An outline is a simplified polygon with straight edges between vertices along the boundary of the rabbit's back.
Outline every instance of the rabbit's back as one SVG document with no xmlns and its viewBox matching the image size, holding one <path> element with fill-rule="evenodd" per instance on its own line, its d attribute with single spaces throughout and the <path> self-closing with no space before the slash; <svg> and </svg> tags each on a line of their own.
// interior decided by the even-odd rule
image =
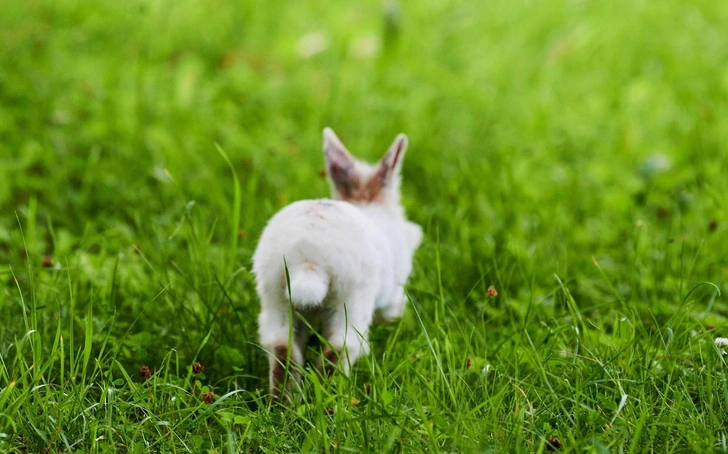
<svg viewBox="0 0 728 454">
<path fill-rule="evenodd" d="M 322 199 L 295 202 L 279 211 L 269 222 L 262 234 L 253 259 L 254 270 L 260 291 L 285 291 L 285 277 L 284 258 L 289 270 L 298 266 L 316 267 L 330 276 L 332 288 L 344 290 L 350 286 L 359 285 L 365 280 L 370 285 L 379 286 L 382 268 L 382 249 L 388 247 L 380 228 L 348 202 Z"/>
</svg>

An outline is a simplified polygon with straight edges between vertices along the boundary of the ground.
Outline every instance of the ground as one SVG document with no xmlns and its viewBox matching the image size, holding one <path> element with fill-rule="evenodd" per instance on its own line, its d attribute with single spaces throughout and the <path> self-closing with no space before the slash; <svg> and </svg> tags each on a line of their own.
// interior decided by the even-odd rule
<svg viewBox="0 0 728 454">
<path fill-rule="evenodd" d="M 341 2 L 143 0 L 115 1 L 32 0 L 4 3 L 0 24 L 0 452 L 440 452 L 725 452 L 728 402 L 727 365 L 715 338 L 728 336 L 728 33 L 728 3 L 711 0 L 487 2 L 433 1 Z M 299 401 L 286 407 L 267 404 L 267 362 L 256 343 L 257 300 L 250 271 L 252 250 L 267 219 L 287 202 L 328 195 L 321 150 L 321 129 L 331 125 L 356 155 L 369 159 L 380 157 L 399 131 L 410 136 L 401 190 L 408 215 L 426 231 L 407 290 L 410 300 L 402 321 L 373 329 L 371 354 L 359 362 L 349 377 L 321 378 L 309 369 Z"/>
</svg>

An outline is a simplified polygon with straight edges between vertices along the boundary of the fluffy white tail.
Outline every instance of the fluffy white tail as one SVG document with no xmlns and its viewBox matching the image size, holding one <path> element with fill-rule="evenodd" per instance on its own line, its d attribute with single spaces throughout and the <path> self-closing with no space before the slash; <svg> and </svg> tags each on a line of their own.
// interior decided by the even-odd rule
<svg viewBox="0 0 728 454">
<path fill-rule="evenodd" d="M 290 297 L 293 304 L 299 307 L 312 307 L 321 305 L 328 292 L 329 288 L 330 278 L 328 274 L 316 267 L 310 264 L 305 264 L 289 268 L 290 286 L 291 293 Z"/>
</svg>

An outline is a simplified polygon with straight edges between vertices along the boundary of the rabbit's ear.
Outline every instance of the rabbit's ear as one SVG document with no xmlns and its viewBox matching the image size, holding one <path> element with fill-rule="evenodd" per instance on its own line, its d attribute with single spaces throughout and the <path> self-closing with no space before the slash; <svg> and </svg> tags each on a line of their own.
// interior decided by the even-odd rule
<svg viewBox="0 0 728 454">
<path fill-rule="evenodd" d="M 385 155 L 380 162 L 376 174 L 376 178 L 378 179 L 382 186 L 387 186 L 394 176 L 399 175 L 403 160 L 408 144 L 408 137 L 404 134 L 399 134 L 395 139 Z"/>
<path fill-rule="evenodd" d="M 323 149 L 325 156 L 327 172 L 337 191 L 341 195 L 350 194 L 358 184 L 358 175 L 356 171 L 355 160 L 331 128 L 327 127 L 323 129 Z"/>
<path fill-rule="evenodd" d="M 387 164 L 393 171 L 399 171 L 404 156 L 408 146 L 408 137 L 404 134 L 400 133 L 393 142 L 382 161 L 382 164 Z"/>
</svg>

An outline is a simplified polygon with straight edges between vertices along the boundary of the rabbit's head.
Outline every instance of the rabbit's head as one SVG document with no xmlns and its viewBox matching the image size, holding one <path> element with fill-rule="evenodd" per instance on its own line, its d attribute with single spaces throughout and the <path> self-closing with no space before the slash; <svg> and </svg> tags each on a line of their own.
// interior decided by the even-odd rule
<svg viewBox="0 0 728 454">
<path fill-rule="evenodd" d="M 323 129 L 323 147 L 329 179 L 332 189 L 332 197 L 336 199 L 346 201 L 365 209 L 376 206 L 383 208 L 388 214 L 389 221 L 399 225 L 404 243 L 399 244 L 397 249 L 405 256 L 399 261 L 403 267 L 401 273 L 405 279 L 409 275 L 412 255 L 422 240 L 422 230 L 420 226 L 407 220 L 400 203 L 400 171 L 408 143 L 407 136 L 401 133 L 397 136 L 381 160 L 374 165 L 360 161 L 353 157 L 333 131 L 329 127 Z"/>
<path fill-rule="evenodd" d="M 398 135 L 384 156 L 378 163 L 373 165 L 360 161 L 353 157 L 333 131 L 329 127 L 323 129 L 323 150 L 325 155 L 327 171 L 331 185 L 333 198 L 349 202 L 356 205 L 369 204 L 378 204 L 395 207 L 399 205 L 400 197 L 400 170 L 408 142 L 405 134 Z"/>
</svg>

